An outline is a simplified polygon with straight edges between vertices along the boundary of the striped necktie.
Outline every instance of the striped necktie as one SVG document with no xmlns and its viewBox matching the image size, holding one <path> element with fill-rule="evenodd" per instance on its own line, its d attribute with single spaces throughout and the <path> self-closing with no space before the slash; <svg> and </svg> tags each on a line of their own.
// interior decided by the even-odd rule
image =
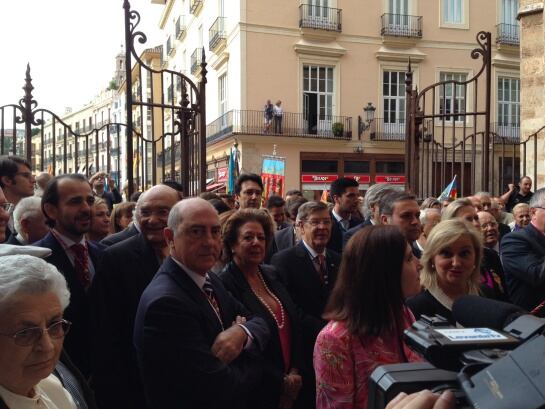
<svg viewBox="0 0 545 409">
<path fill-rule="evenodd" d="M 214 309 L 219 319 L 221 317 L 220 312 L 219 304 L 218 302 L 211 283 L 210 278 L 207 273 L 205 280 L 205 282 L 203 286 L 203 290 L 209 302 Z"/>
</svg>

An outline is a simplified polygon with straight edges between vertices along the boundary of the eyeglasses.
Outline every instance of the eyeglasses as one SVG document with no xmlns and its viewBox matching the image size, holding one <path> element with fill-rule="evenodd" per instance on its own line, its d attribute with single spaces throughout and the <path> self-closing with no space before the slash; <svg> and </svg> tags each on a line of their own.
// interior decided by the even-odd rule
<svg viewBox="0 0 545 409">
<path fill-rule="evenodd" d="M 545 209 L 545 207 L 541 206 L 531 206 L 531 208 L 538 209 Z"/>
<path fill-rule="evenodd" d="M 320 225 L 323 225 L 327 227 L 331 225 L 332 223 L 333 222 L 329 219 L 319 220 L 311 219 L 313 220 L 305 220 L 305 222 L 309 224 L 313 227 L 316 227 Z"/>
<path fill-rule="evenodd" d="M 64 337 L 68 333 L 72 323 L 66 320 L 62 319 L 53 323 L 48 327 L 44 329 L 40 327 L 25 328 L 12 334 L 4 334 L 0 333 L 0 335 L 13 338 L 16 345 L 23 346 L 28 346 L 33 345 L 39 341 L 42 337 L 44 332 L 47 332 L 50 338 L 57 339 Z"/>
<path fill-rule="evenodd" d="M 14 206 L 14 204 L 13 203 L 5 202 L 0 204 L 0 208 L 9 213 L 10 212 L 13 210 Z"/>
</svg>

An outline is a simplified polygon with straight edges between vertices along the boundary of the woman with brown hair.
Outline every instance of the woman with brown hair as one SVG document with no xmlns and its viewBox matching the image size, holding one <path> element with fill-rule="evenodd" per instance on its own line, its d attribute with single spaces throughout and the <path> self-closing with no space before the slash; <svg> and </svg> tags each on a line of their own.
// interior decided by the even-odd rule
<svg viewBox="0 0 545 409">
<path fill-rule="evenodd" d="M 367 408 L 368 379 L 375 368 L 381 365 L 405 362 L 420 361 L 419 357 L 403 344 L 403 331 L 414 322 L 414 317 L 405 304 L 405 299 L 420 292 L 420 284 L 418 275 L 419 263 L 412 253 L 412 249 L 399 229 L 394 226 L 368 226 L 355 234 L 346 245 L 336 283 L 324 315 L 329 321 L 319 334 L 314 348 L 314 366 L 316 374 L 317 396 L 316 409 Z"/>
<path fill-rule="evenodd" d="M 136 204 L 135 202 L 125 202 L 115 205 L 110 216 L 110 235 L 121 231 L 128 227 L 128 225 L 132 222 L 133 216 L 133 212 L 135 208 Z"/>
<path fill-rule="evenodd" d="M 248 406 L 254 408 L 287 409 L 293 407 L 302 384 L 302 379 L 299 374 L 300 362 L 300 350 L 299 325 L 296 308 L 286 289 L 275 279 L 276 272 L 273 266 L 262 264 L 273 238 L 274 231 L 272 219 L 265 210 L 245 209 L 236 212 L 229 218 L 223 227 L 223 258 L 229 261 L 220 276 L 226 289 L 252 313 L 264 319 L 270 328 L 271 336 L 264 353 L 264 374 L 262 382 L 252 393 Z"/>
</svg>

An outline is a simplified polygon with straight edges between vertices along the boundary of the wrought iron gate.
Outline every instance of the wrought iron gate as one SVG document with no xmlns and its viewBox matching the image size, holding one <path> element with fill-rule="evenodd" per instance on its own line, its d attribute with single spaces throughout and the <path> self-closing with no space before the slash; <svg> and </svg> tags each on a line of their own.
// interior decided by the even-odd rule
<svg viewBox="0 0 545 409">
<path fill-rule="evenodd" d="M 420 197 L 437 196 L 456 174 L 458 176 L 459 195 L 467 195 L 480 191 L 488 191 L 494 195 L 504 193 L 507 183 L 515 183 L 519 177 L 520 161 L 523 165 L 522 169 L 526 169 L 526 161 L 530 145 L 534 156 L 534 181 L 537 181 L 537 164 L 535 160 L 537 148 L 537 136 L 540 130 L 522 141 L 520 137 L 519 125 L 491 124 L 491 34 L 487 32 L 479 32 L 476 37 L 479 47 L 472 50 L 470 56 L 474 59 L 482 58 L 482 65 L 472 78 L 464 78 L 453 74 L 439 82 L 426 87 L 420 92 L 413 85 L 413 75 L 410 62 L 406 76 L 406 87 L 407 103 L 405 160 L 407 188 Z"/>
<path fill-rule="evenodd" d="M 89 117 L 83 123 L 69 124 L 58 115 L 47 109 L 39 108 L 32 95 L 33 86 L 28 65 L 26 72 L 23 98 L 18 103 L 0 107 L 0 154 L 11 154 L 25 157 L 36 171 L 47 171 L 53 174 L 64 173 L 82 173 L 88 177 L 99 170 L 110 173 L 120 186 L 126 181 L 128 185 L 128 196 L 137 188 L 143 190 L 167 178 L 181 182 L 186 197 L 200 193 L 206 187 L 206 128 L 205 105 L 206 63 L 203 49 L 199 61 L 201 79 L 198 86 L 182 73 L 166 69 L 155 69 L 145 64 L 136 53 L 134 45 L 136 40 L 143 45 L 147 40 L 145 34 L 137 29 L 140 19 L 139 12 L 130 9 L 129 0 L 123 3 L 125 20 L 125 121 L 112 122 L 109 113 L 106 118 Z M 136 64 L 132 68 L 133 57 Z"/>
</svg>

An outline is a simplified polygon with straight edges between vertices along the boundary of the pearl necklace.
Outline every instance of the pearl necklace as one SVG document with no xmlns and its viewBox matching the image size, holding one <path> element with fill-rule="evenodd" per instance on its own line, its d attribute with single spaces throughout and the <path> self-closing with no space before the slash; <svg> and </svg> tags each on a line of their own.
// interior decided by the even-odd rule
<svg viewBox="0 0 545 409">
<path fill-rule="evenodd" d="M 278 329 L 283 329 L 285 324 L 285 314 L 284 309 L 280 301 L 269 289 L 259 269 L 258 272 L 258 276 L 264 287 L 266 291 L 278 304 L 280 308 L 281 321 L 279 322 L 273 310 L 259 294 L 255 290 L 251 285 L 250 287 L 253 292 L 260 301 L 266 308 L 276 323 Z"/>
</svg>

